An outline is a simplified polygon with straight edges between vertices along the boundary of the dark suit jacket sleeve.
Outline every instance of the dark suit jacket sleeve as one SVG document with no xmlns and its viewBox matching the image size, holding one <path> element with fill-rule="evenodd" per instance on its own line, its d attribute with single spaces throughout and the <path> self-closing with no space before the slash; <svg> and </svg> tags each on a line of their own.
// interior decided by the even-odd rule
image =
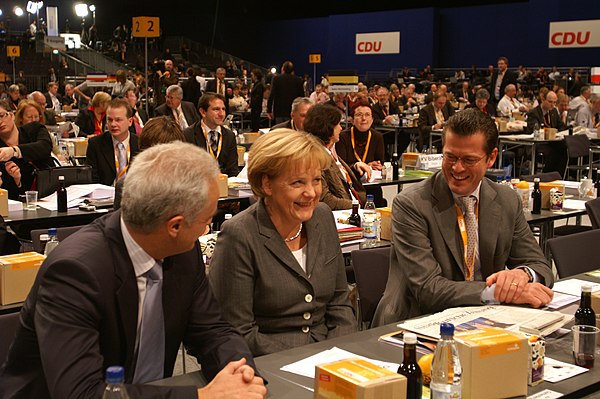
<svg viewBox="0 0 600 399">
<path fill-rule="evenodd" d="M 49 166 L 51 165 L 46 165 L 48 162 L 52 148 L 52 143 L 47 128 L 38 122 L 34 122 L 22 126 L 20 129 L 19 141 L 20 141 L 18 146 L 21 151 L 22 156 L 25 161 L 31 161 L 39 167 Z"/>
<path fill-rule="evenodd" d="M 86 268 L 79 265 L 77 260 L 66 260 L 62 259 L 47 269 L 39 288 L 34 320 L 39 344 L 41 360 L 44 365 L 44 372 L 51 397 L 60 398 L 89 397 L 101 397 L 105 387 L 104 381 L 103 358 L 100 348 L 100 338 L 98 328 L 100 321 L 103 301 L 99 283 L 93 275 Z M 194 398 L 198 390 L 194 387 L 156 387 L 144 385 L 126 385 L 130 398 L 162 397 L 167 398 Z"/>
<path fill-rule="evenodd" d="M 86 163 L 92 167 L 92 183 L 99 183 L 100 179 L 98 171 L 99 165 L 100 147 L 100 143 L 101 145 L 99 138 L 102 136 L 98 136 L 89 139 L 88 143 L 88 147 L 86 153 Z"/>
<path fill-rule="evenodd" d="M 274 96 L 278 89 L 279 82 L 278 81 L 278 76 L 274 76 L 272 80 L 271 89 L 267 102 L 267 110 L 268 114 L 273 112 L 273 108 Z"/>
<path fill-rule="evenodd" d="M 428 108 L 431 108 L 428 106 L 423 108 L 419 111 L 418 125 L 421 133 L 422 134 L 428 134 L 430 133 L 435 122 L 432 123 L 431 118 L 431 116 Z"/>
<path fill-rule="evenodd" d="M 89 110 L 81 109 L 76 118 L 75 123 L 79 127 L 81 132 L 85 135 L 93 134 L 94 130 L 94 122 L 92 118 L 93 116 Z"/>
<path fill-rule="evenodd" d="M 219 162 L 221 171 L 231 177 L 236 176 L 239 172 L 237 150 L 237 146 L 233 132 L 227 130 L 227 134 L 223 134 L 223 144 L 222 153 L 219 157 Z"/>
</svg>

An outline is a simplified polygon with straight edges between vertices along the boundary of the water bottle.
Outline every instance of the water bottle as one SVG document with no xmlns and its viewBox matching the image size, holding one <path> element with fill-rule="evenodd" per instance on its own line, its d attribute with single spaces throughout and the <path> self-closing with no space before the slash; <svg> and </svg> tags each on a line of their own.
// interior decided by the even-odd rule
<svg viewBox="0 0 600 399">
<path fill-rule="evenodd" d="M 434 354 L 432 365 L 431 380 L 430 386 L 431 394 L 431 399 L 461 399 L 461 380 L 462 370 L 459 358 L 456 344 L 453 338 L 454 332 L 454 325 L 450 323 L 441 323 L 440 328 L 440 333 L 441 337 L 437 344 Z"/>
<path fill-rule="evenodd" d="M 367 201 L 363 209 L 363 216 L 362 220 L 363 236 L 365 240 L 365 247 L 372 247 L 376 245 L 377 237 L 377 213 L 376 208 L 374 202 L 374 198 L 372 194 L 367 194 Z"/>
<path fill-rule="evenodd" d="M 102 397 L 102 399 L 129 399 L 129 396 L 124 385 L 124 368 L 120 366 L 112 366 L 107 368 L 106 373 L 106 387 Z"/>
<path fill-rule="evenodd" d="M 57 229 L 55 228 L 49 228 L 48 231 L 48 235 L 50 238 L 45 247 L 44 254 L 44 255 L 48 256 L 59 244 L 59 241 L 57 235 Z"/>
</svg>

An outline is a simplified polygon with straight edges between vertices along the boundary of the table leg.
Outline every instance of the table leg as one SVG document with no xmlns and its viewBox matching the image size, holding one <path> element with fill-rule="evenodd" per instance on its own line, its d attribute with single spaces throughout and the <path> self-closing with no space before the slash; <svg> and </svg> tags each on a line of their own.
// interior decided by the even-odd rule
<svg viewBox="0 0 600 399">
<path fill-rule="evenodd" d="M 502 169 L 503 161 L 503 144 L 501 140 L 498 145 L 499 149 L 498 158 L 498 169 Z"/>
<path fill-rule="evenodd" d="M 536 150 L 535 152 L 536 147 L 535 143 L 532 143 L 531 146 L 531 158 L 532 156 L 531 163 L 531 174 L 534 175 L 535 175 L 536 171 Z"/>
<path fill-rule="evenodd" d="M 541 248 L 544 255 L 549 262 L 551 262 L 551 256 L 548 244 L 547 243 L 548 240 L 554 237 L 554 225 L 553 221 L 545 221 L 539 225 L 540 227 L 540 231 L 539 244 Z"/>
</svg>

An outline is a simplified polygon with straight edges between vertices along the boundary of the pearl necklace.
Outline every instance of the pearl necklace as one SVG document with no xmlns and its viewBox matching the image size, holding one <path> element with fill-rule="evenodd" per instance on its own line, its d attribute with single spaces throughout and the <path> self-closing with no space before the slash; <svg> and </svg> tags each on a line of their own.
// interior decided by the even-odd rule
<svg viewBox="0 0 600 399">
<path fill-rule="evenodd" d="M 301 223 L 300 226 L 299 230 L 297 231 L 295 235 L 289 238 L 285 238 L 284 241 L 285 242 L 290 242 L 296 240 L 300 235 L 303 227 L 303 223 Z"/>
</svg>

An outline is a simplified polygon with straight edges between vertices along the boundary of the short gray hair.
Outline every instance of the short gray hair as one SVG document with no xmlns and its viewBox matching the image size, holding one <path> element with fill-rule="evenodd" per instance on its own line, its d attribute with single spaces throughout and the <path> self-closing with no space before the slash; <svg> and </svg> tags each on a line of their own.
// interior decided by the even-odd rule
<svg viewBox="0 0 600 399">
<path fill-rule="evenodd" d="M 490 96 L 489 92 L 484 88 L 482 88 L 476 91 L 475 98 L 478 99 L 484 99 L 489 100 Z"/>
<path fill-rule="evenodd" d="M 166 91 L 167 94 L 173 94 L 177 96 L 179 98 L 183 98 L 183 92 L 182 88 L 178 85 L 174 84 L 169 86 Z"/>
<path fill-rule="evenodd" d="M 291 108 L 291 113 L 295 113 L 302 104 L 311 105 L 315 104 L 307 97 L 298 97 L 293 100 Z"/>
<path fill-rule="evenodd" d="M 591 87 L 587 85 L 585 85 L 581 87 L 580 91 L 580 95 L 583 95 L 589 92 L 591 92 Z"/>
<path fill-rule="evenodd" d="M 504 91 L 505 95 L 509 90 L 514 89 L 516 90 L 516 85 L 512 84 L 509 84 L 505 87 Z"/>
<path fill-rule="evenodd" d="M 19 86 L 17 85 L 19 84 L 13 84 L 9 86 L 8 91 L 11 92 L 19 92 L 20 90 Z"/>
<path fill-rule="evenodd" d="M 166 144 L 160 144 L 147 149 L 139 154 L 132 162 L 127 174 L 124 185 L 121 206 L 123 220 L 133 228 L 145 233 L 152 232 L 160 225 L 174 216 L 179 215 L 183 216 L 187 225 L 191 225 L 199 213 L 203 211 L 207 204 L 210 182 L 216 180 L 219 170 L 216 160 L 205 150 L 192 144 L 179 142 L 174 142 Z"/>
</svg>

